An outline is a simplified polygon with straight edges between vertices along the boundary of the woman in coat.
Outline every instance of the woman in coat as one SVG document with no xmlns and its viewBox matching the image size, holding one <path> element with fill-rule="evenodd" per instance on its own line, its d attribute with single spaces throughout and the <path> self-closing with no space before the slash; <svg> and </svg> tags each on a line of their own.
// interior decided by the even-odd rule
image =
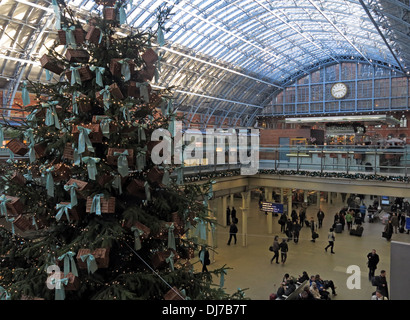
<svg viewBox="0 0 410 320">
<path fill-rule="evenodd" d="M 391 218 L 391 223 L 394 229 L 394 231 L 397 235 L 397 231 L 399 226 L 399 220 L 397 214 L 398 213 L 393 213 L 393 216 Z"/>
<path fill-rule="evenodd" d="M 393 228 L 391 220 L 389 220 L 384 229 L 384 236 L 388 241 L 392 239 L 391 238 L 393 233 Z"/>
<path fill-rule="evenodd" d="M 279 248 L 280 250 L 279 243 L 279 237 L 277 236 L 274 237 L 273 248 L 274 256 L 272 257 L 271 262 L 272 263 L 274 259 L 276 259 L 276 263 L 279 264 L 278 260 L 279 258 Z"/>
</svg>

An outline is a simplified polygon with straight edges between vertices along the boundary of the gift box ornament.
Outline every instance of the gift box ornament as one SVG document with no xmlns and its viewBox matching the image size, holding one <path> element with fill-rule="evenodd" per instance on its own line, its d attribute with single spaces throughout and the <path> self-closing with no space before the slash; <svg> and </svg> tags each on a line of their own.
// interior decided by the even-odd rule
<svg viewBox="0 0 410 320">
<path fill-rule="evenodd" d="M 87 269 L 89 268 L 89 264 L 90 262 L 83 256 L 87 256 L 92 255 L 94 260 L 95 260 L 97 267 L 98 268 L 108 268 L 109 264 L 109 258 L 110 248 L 98 248 L 92 251 L 87 248 L 83 248 L 85 249 L 79 249 L 76 258 L 78 267 L 81 269 Z"/>
<path fill-rule="evenodd" d="M 128 165 L 131 166 L 135 165 L 134 164 L 134 150 L 132 149 L 111 148 L 110 148 L 108 148 L 107 155 L 107 164 L 112 165 L 117 165 L 118 159 L 120 155 L 126 151 L 127 151 L 128 155 L 126 156 L 128 161 Z"/>
<path fill-rule="evenodd" d="M 10 149 L 14 154 L 18 155 L 23 156 L 29 151 L 29 147 L 18 139 L 11 139 L 6 145 L 6 147 Z"/>
<path fill-rule="evenodd" d="M 115 98 L 120 100 L 125 98 L 124 97 L 119 87 L 116 83 L 114 83 L 109 86 L 107 84 L 103 89 L 96 92 L 95 96 L 98 102 L 104 109 L 108 110 L 111 104 L 111 98 Z"/>
<path fill-rule="evenodd" d="M 78 28 L 74 27 L 65 27 L 60 30 L 58 30 L 58 36 L 60 45 L 79 45 L 84 43 L 86 34 L 84 30 L 81 28 L 76 27 Z"/>
<path fill-rule="evenodd" d="M 124 97 L 117 83 L 114 83 L 110 85 L 110 90 L 111 96 L 117 99 L 124 99 Z"/>
<path fill-rule="evenodd" d="M 38 159 L 42 158 L 46 156 L 46 153 L 47 143 L 43 142 L 44 143 L 35 144 L 34 147 L 35 155 L 37 159 Z"/>
<path fill-rule="evenodd" d="M 113 7 L 104 7 L 103 10 L 103 18 L 108 21 L 116 21 L 116 9 Z"/>
<path fill-rule="evenodd" d="M 175 286 L 167 292 L 164 296 L 164 300 L 185 300 L 184 296 Z"/>
<path fill-rule="evenodd" d="M 123 76 L 124 76 L 126 82 L 127 81 L 132 77 L 135 72 L 135 62 L 131 59 L 126 59 L 114 58 L 116 59 L 111 59 L 109 69 L 112 75 L 119 78 Z"/>
<path fill-rule="evenodd" d="M 84 124 L 80 126 L 87 129 L 90 129 L 91 131 L 88 135 L 89 138 L 92 143 L 102 143 L 103 137 L 103 135 L 99 124 L 95 124 L 91 123 L 92 124 Z M 80 133 L 79 129 L 77 125 L 74 125 L 72 132 L 73 136 L 75 140 L 78 140 Z"/>
<path fill-rule="evenodd" d="M 151 86 L 147 83 L 141 83 L 134 81 L 129 81 L 125 86 L 127 95 L 128 97 L 139 98 L 144 98 L 144 100 L 148 100 L 152 90 Z"/>
<path fill-rule="evenodd" d="M 115 197 L 111 197 L 107 199 L 102 195 L 97 195 L 93 197 L 90 197 L 92 196 L 87 197 L 86 210 L 87 213 L 94 213 L 98 215 L 102 213 L 115 213 L 115 207 L 116 199 Z"/>
<path fill-rule="evenodd" d="M 27 231 L 28 230 L 32 230 L 34 227 L 30 219 L 25 216 L 21 214 L 14 219 L 14 226 L 16 227 L 23 232 Z"/>
<path fill-rule="evenodd" d="M 128 193 L 140 199 L 144 199 L 146 198 L 145 189 L 145 182 L 141 180 L 137 179 L 133 179 L 128 185 L 126 189 Z"/>
<path fill-rule="evenodd" d="M 60 181 L 69 179 L 71 175 L 71 168 L 67 165 L 64 163 L 59 163 L 55 165 L 54 164 L 54 169 L 52 172 L 54 182 L 58 182 Z"/>
<path fill-rule="evenodd" d="M 89 61 L 90 55 L 88 51 L 83 49 L 67 49 L 66 52 L 66 59 L 71 63 L 75 62 L 80 63 L 86 63 Z"/>
<path fill-rule="evenodd" d="M 149 66 L 155 65 L 156 61 L 158 60 L 158 56 L 156 52 L 151 48 L 149 48 L 142 54 L 142 58 L 148 67 Z"/>
<path fill-rule="evenodd" d="M 101 35 L 101 31 L 99 27 L 91 25 L 85 37 L 85 41 L 86 40 L 90 43 L 96 44 L 100 43 Z"/>
<path fill-rule="evenodd" d="M 155 269 L 164 268 L 168 266 L 170 266 L 172 270 L 174 262 L 179 258 L 179 257 L 174 250 L 169 250 L 165 251 L 158 251 L 153 255 L 151 260 L 152 264 Z"/>
<path fill-rule="evenodd" d="M 90 69 L 88 66 L 80 66 L 75 69 L 79 72 L 78 73 L 80 78 L 81 83 L 93 79 L 95 75 Z M 66 69 L 65 74 L 67 78 L 70 83 L 72 82 L 73 70 L 71 68 L 67 70 Z"/>
<path fill-rule="evenodd" d="M 151 168 L 147 174 L 147 176 L 148 180 L 152 183 L 162 184 L 163 177 L 164 175 L 164 171 L 160 170 L 159 168 L 155 166 L 156 167 Z"/>
<path fill-rule="evenodd" d="M 45 283 L 53 285 L 57 288 L 59 288 L 56 282 L 59 282 L 62 290 L 69 291 L 77 291 L 80 287 L 80 281 L 78 277 L 77 277 L 72 273 L 71 272 L 66 274 L 65 276 L 63 271 L 59 272 L 56 272 L 52 273 L 47 279 Z"/>
<path fill-rule="evenodd" d="M 14 183 L 19 184 L 17 185 L 23 186 L 25 185 L 27 180 L 26 179 L 23 174 L 22 175 L 19 171 L 15 171 L 10 178 L 10 180 Z"/>
<path fill-rule="evenodd" d="M 55 217 L 57 221 L 67 221 L 71 222 L 74 221 L 78 221 L 83 217 L 85 213 L 85 209 L 84 205 L 80 203 L 75 206 L 71 206 L 71 202 L 60 202 L 60 203 L 56 205 L 57 213 Z"/>
<path fill-rule="evenodd" d="M 75 184 L 76 186 L 75 190 L 78 197 L 81 198 L 86 198 L 86 193 L 89 188 L 89 183 L 87 182 L 76 179 L 71 178 L 65 185 L 64 188 L 67 189 L 71 186 Z"/>
<path fill-rule="evenodd" d="M 49 70 L 50 71 L 59 75 L 65 70 L 64 64 L 59 61 L 55 58 L 46 54 L 44 54 L 40 59 L 41 66 L 45 69 Z"/>
<path fill-rule="evenodd" d="M 127 228 L 132 230 L 133 231 L 137 229 L 140 231 L 138 235 L 139 235 L 140 239 L 143 240 L 148 239 L 149 236 L 151 232 L 150 228 L 138 221 L 132 221 L 134 222 L 128 221 L 125 225 Z"/>
<path fill-rule="evenodd" d="M 139 74 L 143 81 L 152 81 L 153 78 L 155 74 L 156 67 L 152 65 L 147 65 L 142 69 L 138 71 Z"/>
<path fill-rule="evenodd" d="M 92 110 L 91 99 L 89 98 L 85 95 L 81 93 L 76 93 L 72 96 L 71 100 L 71 104 L 68 110 L 70 112 L 74 113 L 74 114 L 91 112 L 90 111 Z"/>
<path fill-rule="evenodd" d="M 6 200 L 7 198 L 6 206 L 8 213 L 9 216 L 17 216 L 24 212 L 25 207 L 23 203 L 20 199 L 21 198 L 10 196 L 5 196 Z"/>
</svg>

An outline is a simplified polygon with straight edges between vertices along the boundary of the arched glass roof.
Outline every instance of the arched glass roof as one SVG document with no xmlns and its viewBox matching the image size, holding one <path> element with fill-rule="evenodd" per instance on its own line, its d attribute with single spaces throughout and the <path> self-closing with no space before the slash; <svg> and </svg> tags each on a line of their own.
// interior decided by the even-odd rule
<svg viewBox="0 0 410 320">
<path fill-rule="evenodd" d="M 156 9 L 161 5 L 172 7 L 172 16 L 165 26 L 171 30 L 165 34 L 166 45 L 159 49 L 164 54 L 160 78 L 156 86 L 176 85 L 176 103 L 180 111 L 186 112 L 189 120 L 199 113 L 202 123 L 235 124 L 249 125 L 270 101 L 272 94 L 294 79 L 307 74 L 322 64 L 337 63 L 351 59 L 359 60 L 370 65 L 383 64 L 405 74 L 410 63 L 410 9 L 405 0 L 198 0 L 130 0 L 126 8 L 127 20 L 121 32 L 126 32 L 129 27 L 156 29 Z M 49 0 L 1 0 L 0 9 L 0 88 L 4 88 L 3 105 L 10 105 L 21 81 L 26 77 L 43 81 L 45 76 L 37 60 L 56 37 L 56 32 L 53 28 L 54 14 Z M 102 8 L 90 0 L 68 0 L 67 4 L 75 9 L 76 13 L 85 18 L 87 14 L 100 12 Z"/>
</svg>

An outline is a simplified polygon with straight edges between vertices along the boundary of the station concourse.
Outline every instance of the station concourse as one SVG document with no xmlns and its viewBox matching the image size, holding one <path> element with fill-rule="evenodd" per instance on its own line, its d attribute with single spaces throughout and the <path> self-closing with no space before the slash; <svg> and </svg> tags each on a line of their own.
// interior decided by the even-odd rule
<svg viewBox="0 0 410 320">
<path fill-rule="evenodd" d="M 327 238 L 328 231 L 334 220 L 334 215 L 345 205 L 339 197 L 334 199 L 331 204 L 322 198 L 319 205 L 325 213 L 325 217 L 322 228 L 318 229 L 319 237 L 314 244 L 311 240 L 311 232 L 305 225 L 301 230 L 298 244 L 288 241 L 289 249 L 288 257 L 285 264 L 270 263 L 273 253 L 268 250 L 273 241 L 274 235 L 279 235 L 280 239 L 286 238 L 285 234 L 280 232 L 280 226 L 277 222 L 278 217 L 273 217 L 272 234 L 268 233 L 265 213 L 259 210 L 258 199 L 251 199 L 248 222 L 247 246 L 242 246 L 242 236 L 239 230 L 237 245 L 228 246 L 229 228 L 218 224 L 214 261 L 210 267 L 215 268 L 225 265 L 228 269 L 224 285 L 227 292 L 234 292 L 239 288 L 246 289 L 245 296 L 251 299 L 262 300 L 268 300 L 270 294 L 276 292 L 285 273 L 298 277 L 305 270 L 310 276 L 318 274 L 325 280 L 333 280 L 336 287 L 337 296 L 331 296 L 332 300 L 370 300 L 375 289 L 368 280 L 367 255 L 374 248 L 380 257 L 376 275 L 383 269 L 387 271 L 387 277 L 390 278 L 390 243 L 381 237 L 384 226 L 381 222 L 369 223 L 367 217 L 363 225 L 364 229 L 362 237 L 350 236 L 346 226 L 344 231 L 336 235 L 334 254 L 323 250 L 328 243 Z M 351 265 L 357 265 L 361 270 L 360 285 L 361 289 L 348 289 L 347 282 L 352 273 L 347 273 L 347 268 Z M 410 242 L 410 235 L 403 233 L 393 234 L 392 241 Z M 318 209 L 316 203 L 307 207 L 307 218 L 313 217 L 317 220 L 316 216 Z M 235 207 L 239 208 L 242 202 L 241 198 L 234 198 Z M 371 203 L 370 196 L 366 195 L 364 200 L 367 205 Z M 237 225 L 241 230 L 241 219 Z"/>
</svg>

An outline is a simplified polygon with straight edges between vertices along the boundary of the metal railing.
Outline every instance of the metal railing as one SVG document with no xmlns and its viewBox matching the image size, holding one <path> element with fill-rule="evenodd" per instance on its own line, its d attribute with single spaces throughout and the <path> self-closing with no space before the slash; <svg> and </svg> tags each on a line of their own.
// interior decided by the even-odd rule
<svg viewBox="0 0 410 320">
<path fill-rule="evenodd" d="M 316 171 L 321 173 L 325 172 L 356 173 L 403 176 L 407 177 L 409 173 L 410 155 L 410 147 L 405 146 L 401 147 L 385 147 L 373 145 L 366 146 L 346 145 L 341 146 L 337 145 L 300 145 L 296 146 L 288 145 L 273 145 L 269 146 L 259 147 L 259 170 L 292 170 L 297 172 L 302 171 Z M 183 169 L 184 175 L 189 175 L 215 173 L 222 171 L 233 171 L 245 166 L 239 163 L 228 163 L 228 158 L 227 156 L 224 163 L 218 163 L 215 155 L 214 164 L 210 165 L 185 165 Z M 7 148 L 0 148 L 0 159 L 7 160 L 10 155 Z M 26 156 L 17 158 L 28 158 Z"/>
</svg>

